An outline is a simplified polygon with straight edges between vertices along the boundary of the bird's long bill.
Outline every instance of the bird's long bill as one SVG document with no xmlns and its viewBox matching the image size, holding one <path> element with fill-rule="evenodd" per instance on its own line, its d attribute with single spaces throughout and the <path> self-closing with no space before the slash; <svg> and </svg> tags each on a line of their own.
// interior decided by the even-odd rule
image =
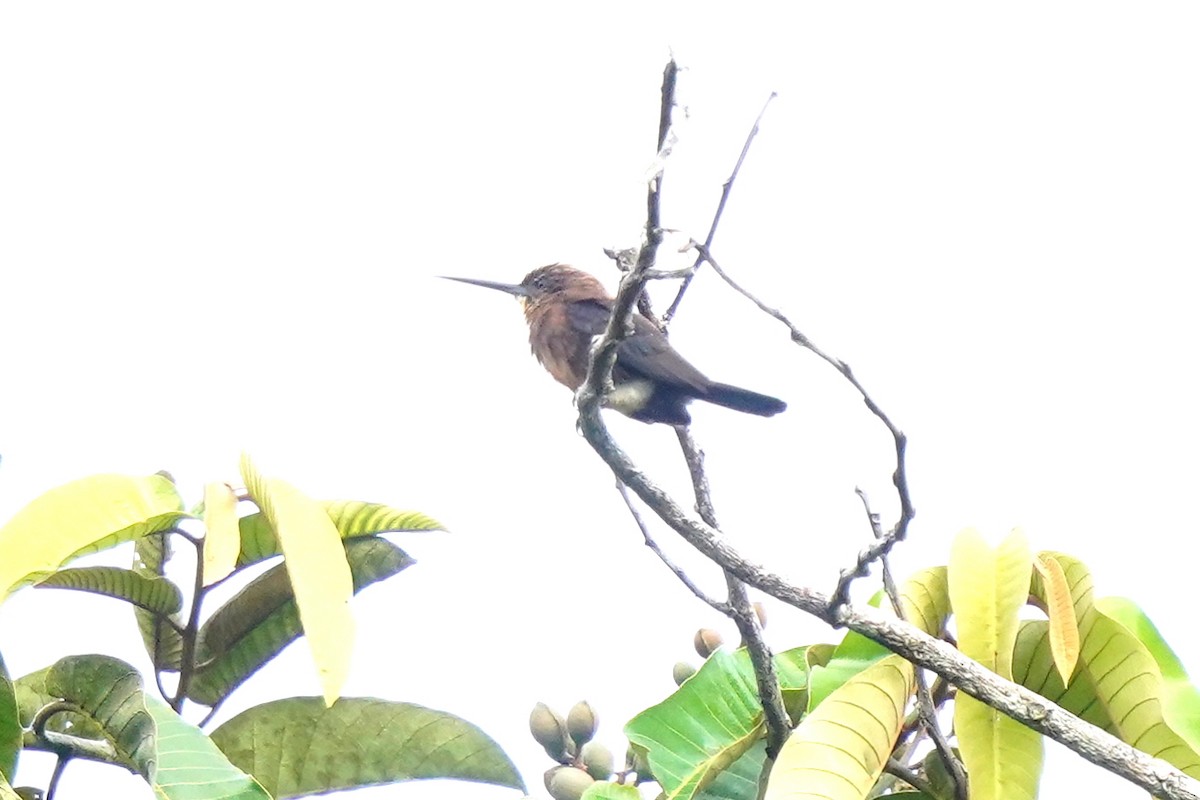
<svg viewBox="0 0 1200 800">
<path fill-rule="evenodd" d="M 526 287 L 520 284 L 510 284 L 477 279 L 447 276 L 440 276 L 446 279 L 456 281 L 501 291 L 515 296 L 522 297 L 528 296 L 528 291 Z"/>
</svg>

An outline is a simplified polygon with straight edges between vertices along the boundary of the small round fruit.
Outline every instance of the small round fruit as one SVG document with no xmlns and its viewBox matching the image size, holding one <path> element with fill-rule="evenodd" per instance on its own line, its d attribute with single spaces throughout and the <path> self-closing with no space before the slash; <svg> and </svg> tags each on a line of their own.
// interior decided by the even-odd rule
<svg viewBox="0 0 1200 800">
<path fill-rule="evenodd" d="M 686 662 L 681 661 L 676 663 L 672 670 L 672 676 L 677 686 L 682 686 L 685 681 L 697 672 L 696 668 Z"/>
<path fill-rule="evenodd" d="M 590 704 L 585 701 L 579 701 L 569 710 L 566 723 L 568 732 L 575 743 L 581 746 L 589 741 L 594 737 L 598 723 L 597 717 Z"/>
<path fill-rule="evenodd" d="M 723 644 L 723 640 L 720 634 L 713 629 L 701 628 L 697 632 L 694 638 L 694 646 L 697 652 L 701 657 L 706 659 Z"/>
<path fill-rule="evenodd" d="M 588 773 L 581 769 L 574 767 L 562 767 L 548 777 L 548 790 L 553 800 L 578 800 L 583 794 L 595 781 Z"/>
<path fill-rule="evenodd" d="M 530 715 L 529 722 L 530 731 L 533 737 L 544 749 L 551 758 L 557 761 L 564 761 L 567 757 L 567 734 L 566 725 L 562 718 L 546 705 L 539 702 L 535 706 Z"/>
<path fill-rule="evenodd" d="M 583 746 L 580 753 L 580 759 L 589 775 L 596 780 L 607 780 L 612 776 L 614 767 L 614 757 L 610 749 L 599 742 L 591 741 Z"/>
</svg>

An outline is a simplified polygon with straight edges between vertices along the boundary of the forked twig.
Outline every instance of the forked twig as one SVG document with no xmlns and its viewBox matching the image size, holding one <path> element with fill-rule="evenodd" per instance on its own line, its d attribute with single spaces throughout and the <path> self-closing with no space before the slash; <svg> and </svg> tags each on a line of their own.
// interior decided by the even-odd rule
<svg viewBox="0 0 1200 800">
<path fill-rule="evenodd" d="M 767 305 L 731 278 L 713 257 L 708 247 L 693 240 L 691 245 L 727 285 L 750 301 L 763 312 L 785 325 L 789 329 L 792 341 L 810 351 L 835 368 L 859 393 L 868 409 L 883 423 L 893 438 L 896 460 L 893 478 L 900 504 L 900 515 L 895 524 L 887 533 L 859 553 L 854 567 L 842 571 L 830 601 L 835 605 L 847 602 L 849 588 L 854 579 L 866 575 L 870 565 L 891 551 L 895 544 L 905 539 L 909 525 L 915 514 L 909 490 L 906 467 L 907 438 L 861 384 L 847 363 L 828 354 L 803 333 L 779 310 Z"/>
</svg>

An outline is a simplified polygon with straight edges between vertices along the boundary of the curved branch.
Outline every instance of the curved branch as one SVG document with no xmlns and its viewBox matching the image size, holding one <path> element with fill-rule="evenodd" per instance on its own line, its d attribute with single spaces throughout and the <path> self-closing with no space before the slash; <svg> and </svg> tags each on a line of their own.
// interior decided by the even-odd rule
<svg viewBox="0 0 1200 800">
<path fill-rule="evenodd" d="M 944 642 L 876 610 L 831 603 L 830 596 L 792 584 L 742 556 L 718 532 L 700 520 L 692 519 L 666 492 L 648 478 L 614 441 L 601 418 L 598 394 L 580 403 L 580 428 L 585 438 L 621 481 L 630 487 L 663 521 L 707 557 L 748 584 L 835 627 L 847 627 L 879 643 L 918 666 L 928 669 L 968 694 L 1037 731 L 1060 742 L 1092 763 L 1123 777 L 1156 796 L 1176 800 L 1200 800 L 1200 783 L 1156 758 L 1138 750 L 1026 688 L 998 676 Z"/>
<path fill-rule="evenodd" d="M 767 305 L 732 279 L 714 259 L 708 247 L 692 240 L 691 245 L 727 285 L 756 305 L 760 310 L 783 324 L 789 329 L 792 341 L 810 351 L 835 368 L 859 393 L 868 409 L 885 425 L 893 440 L 896 459 L 893 482 L 897 490 L 901 513 L 893 528 L 859 553 L 853 568 L 842 571 L 830 601 L 835 606 L 848 601 L 849 588 L 855 578 L 865 576 L 871 564 L 888 554 L 895 545 L 906 538 L 908 527 L 915 515 L 908 484 L 906 465 L 907 438 L 860 383 L 847 363 L 825 352 L 802 332 L 780 311 Z"/>
</svg>

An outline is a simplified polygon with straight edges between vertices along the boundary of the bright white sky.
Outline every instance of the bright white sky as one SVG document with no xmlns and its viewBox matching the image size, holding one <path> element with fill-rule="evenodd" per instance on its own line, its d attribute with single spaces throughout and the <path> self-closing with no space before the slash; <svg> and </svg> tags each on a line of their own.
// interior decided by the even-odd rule
<svg viewBox="0 0 1200 800">
<path fill-rule="evenodd" d="M 672 50 L 686 67 L 680 90 L 691 116 L 666 173 L 664 224 L 703 238 L 721 186 L 766 95 L 778 92 L 731 199 L 714 251 L 732 273 L 853 368 L 911 438 L 910 478 L 918 513 L 898 571 L 945 561 L 954 532 L 973 524 L 996 538 L 1020 524 L 1036 548 L 1069 551 L 1092 565 L 1100 594 L 1129 594 L 1147 607 L 1188 664 L 1200 662 L 1193 617 L 1179 600 L 1195 581 L 1200 433 L 1196 412 L 1196 220 L 1200 210 L 1200 12 L 1194 4 L 1010 3 L 987 9 L 959 4 L 658 5 L 609 3 L 596 11 L 551 4 L 213 3 L 195 6 L 149 3 L 6 3 L 0 11 L 0 341 L 0 510 L 4 519 L 39 492 L 87 473 L 172 471 L 195 498 L 204 479 L 234 480 L 240 451 L 317 497 L 357 497 L 423 510 L 454 531 L 404 538 L 422 563 L 356 601 L 361 634 L 348 693 L 415 701 L 471 718 L 509 749 L 536 795 L 547 761 L 525 731 L 531 705 L 590 699 L 602 717 L 601 738 L 619 750 L 623 720 L 671 691 L 671 663 L 689 657 L 696 626 L 730 627 L 690 596 L 641 544 L 603 465 L 575 432 L 570 396 L 531 361 L 517 304 L 492 292 L 433 279 L 440 273 L 516 281 L 534 266 L 565 260 L 616 281 L 600 248 L 638 243 L 663 65 Z M 694 411 L 722 522 L 741 547 L 778 570 L 824 589 L 870 535 L 853 489 L 862 485 L 890 520 L 890 440 L 834 371 L 789 343 L 786 332 L 702 274 L 674 326 L 674 343 L 708 374 L 788 399 L 789 412 L 769 421 L 702 406 Z M 145 665 L 133 626 L 89 617 L 90 599 L 24 591 L 0 612 L 2 654 L 18 676 L 71 652 L 106 650 Z M 671 430 L 614 419 L 613 430 L 667 487 L 687 487 Z M 301 647 L 248 684 L 242 703 L 318 690 Z M 1110 798 L 1141 797 L 1136 789 L 1066 755 L 1053 763 L 1044 794 L 1077 793 L 1080 782 Z M 769 636 L 778 649 L 840 635 L 773 605 Z M 502 797 L 502 789 L 417 784 L 362 792 L 361 797 Z M 61 796 L 95 796 L 95 773 L 71 767 Z M 720 579 L 695 566 L 713 592 Z"/>
</svg>

